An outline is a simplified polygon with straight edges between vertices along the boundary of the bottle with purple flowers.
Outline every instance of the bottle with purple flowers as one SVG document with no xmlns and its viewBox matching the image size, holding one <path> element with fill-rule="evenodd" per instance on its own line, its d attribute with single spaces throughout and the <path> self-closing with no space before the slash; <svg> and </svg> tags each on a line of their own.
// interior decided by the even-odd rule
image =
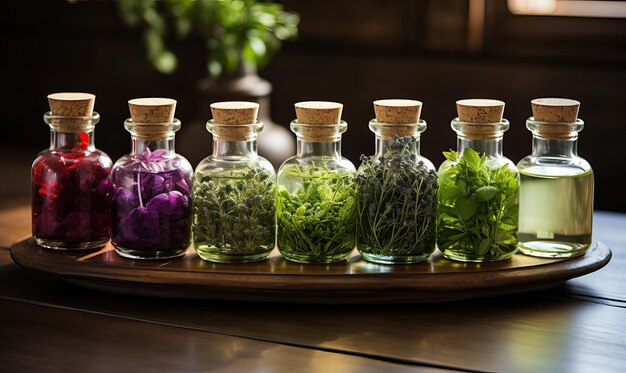
<svg viewBox="0 0 626 373">
<path fill-rule="evenodd" d="M 252 102 L 219 102 L 211 105 L 213 119 L 207 122 L 207 129 L 213 136 L 213 154 L 199 163 L 194 176 L 193 245 L 201 259 L 216 262 L 231 263 L 257 261 L 267 258 L 275 246 L 276 219 L 275 214 L 275 172 L 270 162 L 257 154 L 257 134 L 262 130 L 263 124 L 256 119 L 259 105 Z"/>
<path fill-rule="evenodd" d="M 362 257 L 368 261 L 386 264 L 411 263 L 427 261 L 435 249 L 436 237 L 436 216 L 438 183 L 436 169 L 428 159 L 420 155 L 420 134 L 426 130 L 426 122 L 420 119 L 422 102 L 413 100 L 379 100 L 374 102 L 376 118 L 370 121 L 369 127 L 376 136 L 376 152 L 374 156 L 368 157 L 362 156 L 362 163 L 356 175 L 358 215 L 357 220 L 357 247 Z"/>
<path fill-rule="evenodd" d="M 186 159 L 175 152 L 174 145 L 175 132 L 181 128 L 181 122 L 174 117 L 176 100 L 162 98 L 141 98 L 128 101 L 132 118 L 125 120 L 125 128 L 131 133 L 132 145 L 131 153 L 122 157 L 115 163 L 111 176 L 113 187 L 112 214 L 112 235 L 111 240 L 118 254 L 131 259 L 162 259 L 183 255 L 190 244 L 191 224 L 191 198 L 192 167 Z"/>
<path fill-rule="evenodd" d="M 104 246 L 109 239 L 110 229 L 111 184 L 108 178 L 111 171 L 112 161 L 105 153 L 95 148 L 94 141 L 94 128 L 100 119 L 99 114 L 93 111 L 95 96 L 87 93 L 57 93 L 47 96 L 51 110 L 44 115 L 44 121 L 51 127 L 51 140 L 50 147 L 39 154 L 32 166 L 32 234 L 38 244 L 46 248 L 64 250 L 93 249 Z"/>
</svg>

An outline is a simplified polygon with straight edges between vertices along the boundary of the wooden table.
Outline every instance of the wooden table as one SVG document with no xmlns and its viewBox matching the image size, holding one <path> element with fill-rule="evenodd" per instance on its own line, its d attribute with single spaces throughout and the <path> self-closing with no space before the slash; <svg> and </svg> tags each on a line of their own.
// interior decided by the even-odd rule
<svg viewBox="0 0 626 373">
<path fill-rule="evenodd" d="M 151 299 L 102 293 L 77 287 L 51 276 L 24 270 L 12 263 L 7 247 L 29 232 L 29 210 L 24 206 L 0 212 L 0 318 L 0 367 L 7 372 L 42 370 L 51 371 L 149 371 L 286 372 L 307 371 L 320 372 L 443 371 L 598 372 L 625 371 L 626 361 L 626 214 L 599 212 L 595 214 L 595 238 L 608 244 L 614 253 L 611 262 L 601 271 L 570 281 L 558 289 L 531 294 L 460 302 L 434 304 L 367 306 L 268 304 Z"/>
</svg>

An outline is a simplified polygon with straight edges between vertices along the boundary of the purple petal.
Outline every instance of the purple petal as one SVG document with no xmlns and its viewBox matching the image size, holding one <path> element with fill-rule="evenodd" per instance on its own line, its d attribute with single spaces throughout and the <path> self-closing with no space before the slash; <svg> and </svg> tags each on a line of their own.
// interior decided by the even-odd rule
<svg viewBox="0 0 626 373">
<path fill-rule="evenodd" d="M 158 195 L 154 197 L 147 203 L 146 208 L 150 211 L 161 214 L 169 215 L 171 210 L 171 206 L 170 199 L 168 194 L 163 193 Z"/>
<path fill-rule="evenodd" d="M 166 152 L 164 149 L 158 149 L 148 155 L 147 159 L 154 162 L 162 161 Z"/>
<path fill-rule="evenodd" d="M 190 192 L 189 186 L 185 180 L 181 178 L 181 179 L 176 182 L 176 187 L 185 194 L 189 194 Z"/>
<path fill-rule="evenodd" d="M 121 242 L 130 242 L 133 246 L 138 245 L 139 247 L 149 245 L 158 246 L 159 244 L 159 230 L 158 213 L 147 210 L 147 208 L 140 207 L 135 209 L 124 219 L 119 224 L 119 236 Z"/>
</svg>

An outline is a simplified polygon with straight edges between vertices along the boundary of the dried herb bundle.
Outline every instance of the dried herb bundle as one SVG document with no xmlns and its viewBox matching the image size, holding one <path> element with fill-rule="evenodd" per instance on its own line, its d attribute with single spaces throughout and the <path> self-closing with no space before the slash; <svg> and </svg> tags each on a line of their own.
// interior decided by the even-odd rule
<svg viewBox="0 0 626 373">
<path fill-rule="evenodd" d="M 408 257 L 420 257 L 423 261 L 434 251 L 436 234 L 437 173 L 420 160 L 415 150 L 417 139 L 410 137 L 395 138 L 387 150 L 379 158 L 362 156 L 362 162 L 355 180 L 358 192 L 357 247 L 367 260 L 368 254 L 379 257 L 386 257 L 389 262 L 406 260 L 411 261 Z"/>
<path fill-rule="evenodd" d="M 194 188 L 194 224 L 193 229 L 194 245 L 200 256 L 213 255 L 212 259 L 218 259 L 214 255 L 242 255 L 258 253 L 269 253 L 275 246 L 275 184 L 273 171 L 260 167 L 249 168 L 247 167 L 231 171 L 227 174 L 209 174 L 197 173 Z"/>
</svg>

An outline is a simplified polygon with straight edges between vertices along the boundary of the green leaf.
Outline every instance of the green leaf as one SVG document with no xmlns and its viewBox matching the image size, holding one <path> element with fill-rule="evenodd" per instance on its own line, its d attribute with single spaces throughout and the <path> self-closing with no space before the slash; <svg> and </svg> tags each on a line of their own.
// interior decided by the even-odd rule
<svg viewBox="0 0 626 373">
<path fill-rule="evenodd" d="M 461 194 L 465 196 L 468 196 L 468 187 L 467 183 L 463 180 L 459 180 L 456 182 L 456 186 Z"/>
<path fill-rule="evenodd" d="M 515 238 L 505 230 L 498 229 L 496 233 L 494 238 L 495 242 L 499 243 L 514 242 Z"/>
<path fill-rule="evenodd" d="M 516 227 L 517 225 L 517 221 L 511 217 L 507 216 L 503 216 L 501 220 L 502 223 L 512 227 Z"/>
<path fill-rule="evenodd" d="M 483 186 L 477 189 L 475 192 L 479 199 L 479 200 L 484 201 L 488 201 L 492 199 L 500 190 L 496 187 L 487 185 L 488 186 Z"/>
<path fill-rule="evenodd" d="M 487 238 L 481 240 L 478 250 L 478 255 L 484 255 L 489 251 L 491 244 L 491 240 Z"/>
<path fill-rule="evenodd" d="M 298 216 L 304 216 L 307 209 L 306 210 L 306 206 L 303 205 L 296 209 L 295 215 Z"/>
<path fill-rule="evenodd" d="M 461 158 L 461 161 L 470 167 L 474 170 L 479 170 L 481 165 L 481 158 L 477 152 L 470 148 L 466 148 L 463 152 L 463 154 Z"/>
<path fill-rule="evenodd" d="M 459 217 L 463 220 L 468 220 L 476 211 L 478 206 L 478 202 L 474 198 L 470 197 L 459 197 L 455 202 L 455 209 Z"/>
<path fill-rule="evenodd" d="M 448 160 L 452 162 L 456 162 L 458 160 L 458 156 L 457 152 L 451 150 L 447 152 L 443 152 L 444 157 Z"/>
<path fill-rule="evenodd" d="M 453 203 L 457 198 L 462 196 L 463 195 L 457 186 L 453 184 L 449 184 L 442 186 L 439 190 L 439 200 L 443 202 L 449 203 Z"/>
</svg>

